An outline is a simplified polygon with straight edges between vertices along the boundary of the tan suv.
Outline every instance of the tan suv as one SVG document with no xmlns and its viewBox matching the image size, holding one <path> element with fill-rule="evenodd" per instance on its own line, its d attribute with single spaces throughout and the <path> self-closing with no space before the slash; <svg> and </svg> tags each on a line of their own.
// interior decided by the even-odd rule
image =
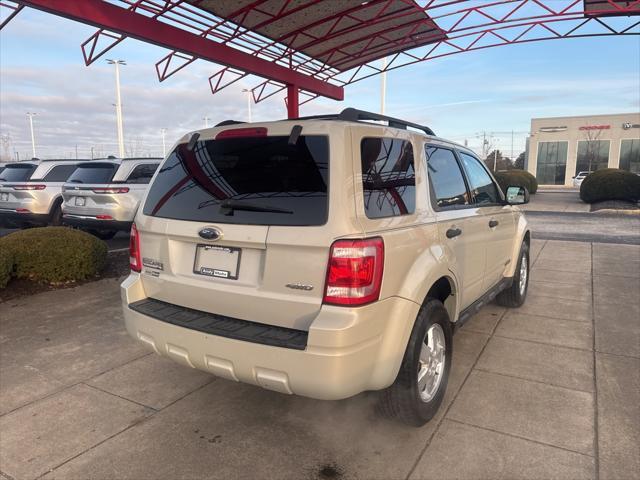
<svg viewBox="0 0 640 480">
<path fill-rule="evenodd" d="M 131 335 L 161 355 L 230 380 L 246 382 L 279 392 L 323 399 L 343 399 L 367 390 L 384 390 L 381 402 L 384 411 L 411 425 L 421 425 L 433 417 L 444 396 L 452 358 L 452 331 L 495 296 L 500 304 L 516 307 L 522 304 L 527 293 L 530 233 L 524 216 L 513 204 L 528 202 L 527 190 L 510 186 L 506 199 L 487 169 L 470 150 L 437 137 L 426 127 L 348 108 L 342 114 L 254 124 L 228 122 L 183 137 L 156 173 L 133 223 L 130 248 L 131 274 L 121 286 L 126 327 Z"/>
</svg>

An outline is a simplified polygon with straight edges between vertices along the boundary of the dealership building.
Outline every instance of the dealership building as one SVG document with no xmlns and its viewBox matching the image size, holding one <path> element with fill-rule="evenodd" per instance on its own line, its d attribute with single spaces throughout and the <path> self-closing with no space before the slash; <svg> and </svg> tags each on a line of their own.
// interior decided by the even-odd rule
<svg viewBox="0 0 640 480">
<path fill-rule="evenodd" d="M 526 169 L 536 177 L 540 185 L 571 185 L 573 177 L 580 171 L 592 171 L 603 168 L 619 168 L 640 174 L 640 113 L 623 114 L 597 115 L 568 117 L 536 118 L 531 120 L 531 131 L 527 142 Z"/>
</svg>

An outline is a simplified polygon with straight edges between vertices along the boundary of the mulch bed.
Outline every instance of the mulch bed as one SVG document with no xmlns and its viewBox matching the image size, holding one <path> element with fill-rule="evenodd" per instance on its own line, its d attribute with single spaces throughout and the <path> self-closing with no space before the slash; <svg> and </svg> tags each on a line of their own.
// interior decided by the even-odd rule
<svg viewBox="0 0 640 480">
<path fill-rule="evenodd" d="M 610 200 L 608 201 L 597 202 L 592 204 L 590 210 L 592 212 L 600 210 L 638 210 L 640 207 L 637 203 L 627 201 L 617 200 Z"/>
<path fill-rule="evenodd" d="M 0 303 L 2 303 L 16 298 L 52 290 L 57 290 L 76 287 L 80 285 L 99 280 L 109 278 L 117 278 L 129 274 L 129 252 L 126 251 L 108 253 L 105 267 L 99 274 L 92 278 L 81 281 L 54 285 L 33 282 L 27 279 L 19 278 L 15 278 L 11 279 L 6 287 L 0 291 Z"/>
</svg>

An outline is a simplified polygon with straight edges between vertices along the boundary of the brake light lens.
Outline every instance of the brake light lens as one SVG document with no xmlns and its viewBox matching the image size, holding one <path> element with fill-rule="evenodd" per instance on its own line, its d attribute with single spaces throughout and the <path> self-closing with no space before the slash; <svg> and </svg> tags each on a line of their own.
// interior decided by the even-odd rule
<svg viewBox="0 0 640 480">
<path fill-rule="evenodd" d="M 27 190 L 44 190 L 46 187 L 46 185 L 38 184 L 34 184 L 36 185 L 17 185 L 13 186 L 14 190 L 18 190 L 22 191 Z"/>
<path fill-rule="evenodd" d="M 140 239 L 138 231 L 134 222 L 131 228 L 129 243 L 130 264 L 130 268 L 132 271 L 139 272 L 141 271 L 142 265 L 140 249 Z"/>
<path fill-rule="evenodd" d="M 251 137 L 267 137 L 267 128 L 261 127 L 250 127 L 248 128 L 242 128 L 225 130 L 217 134 L 215 140 L 228 138 Z"/>
<path fill-rule="evenodd" d="M 339 240 L 333 243 L 330 254 L 327 272 L 325 291 L 323 302 L 327 304 L 350 306 L 357 306 L 367 304 L 378 300 L 381 288 L 384 263 L 384 244 L 382 238 L 377 237 L 363 240 Z"/>
<path fill-rule="evenodd" d="M 94 188 L 91 190 L 95 193 L 102 193 L 115 194 L 128 193 L 130 188 L 126 187 L 121 187 L 115 188 L 111 187 L 107 188 L 100 187 L 98 188 Z"/>
</svg>

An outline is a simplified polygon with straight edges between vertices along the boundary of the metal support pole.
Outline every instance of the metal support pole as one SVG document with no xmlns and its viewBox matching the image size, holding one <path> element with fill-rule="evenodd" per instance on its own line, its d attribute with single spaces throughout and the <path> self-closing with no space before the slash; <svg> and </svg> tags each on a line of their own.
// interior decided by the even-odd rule
<svg viewBox="0 0 640 480">
<path fill-rule="evenodd" d="M 386 99 L 386 80 L 387 72 L 386 74 L 387 63 L 387 59 L 385 56 L 382 61 L 381 85 L 381 104 L 380 111 L 381 115 L 385 115 Z"/>
<path fill-rule="evenodd" d="M 293 84 L 287 84 L 287 113 L 289 119 L 294 119 L 299 117 L 299 94 L 298 87 Z"/>
</svg>

